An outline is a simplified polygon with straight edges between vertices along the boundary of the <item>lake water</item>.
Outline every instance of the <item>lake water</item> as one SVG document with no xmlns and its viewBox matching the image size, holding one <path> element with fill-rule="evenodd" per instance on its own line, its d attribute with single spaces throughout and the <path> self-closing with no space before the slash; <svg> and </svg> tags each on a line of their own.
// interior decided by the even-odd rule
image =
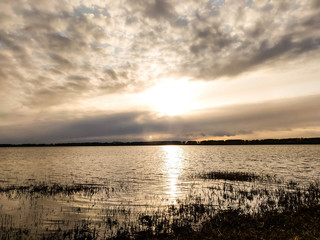
<svg viewBox="0 0 320 240">
<path fill-rule="evenodd" d="M 13 185 L 26 186 L 39 183 L 68 185 L 77 184 L 90 184 L 109 187 L 111 193 L 91 196 L 80 194 L 70 197 L 42 197 L 34 199 L 25 196 L 13 197 L 4 194 L 0 195 L 0 211 L 2 224 L 9 216 L 12 225 L 29 227 L 30 222 L 40 221 L 44 225 L 49 226 L 60 219 L 74 219 L 74 209 L 80 210 L 76 218 L 98 218 L 101 209 L 114 206 L 157 206 L 175 203 L 179 199 L 183 199 L 192 189 L 201 187 L 202 182 L 191 177 L 200 173 L 212 171 L 236 171 L 274 175 L 278 178 L 287 181 L 291 180 L 303 184 L 320 179 L 320 145 L 260 145 L 258 146 L 151 146 L 73 147 L 43 147 L 21 148 L 0 148 L 0 186 L 4 187 Z"/>
</svg>

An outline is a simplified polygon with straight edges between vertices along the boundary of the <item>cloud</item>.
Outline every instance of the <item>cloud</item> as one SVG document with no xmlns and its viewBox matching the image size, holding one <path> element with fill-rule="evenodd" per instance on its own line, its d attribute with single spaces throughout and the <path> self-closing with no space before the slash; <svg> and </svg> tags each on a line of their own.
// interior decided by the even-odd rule
<svg viewBox="0 0 320 240">
<path fill-rule="evenodd" d="M 106 96 L 114 94 L 138 93 L 155 84 L 162 78 L 171 79 L 189 78 L 195 80 L 215 81 L 223 77 L 232 78 L 241 74 L 266 69 L 304 68 L 304 64 L 315 62 L 319 59 L 320 35 L 319 25 L 320 21 L 319 1 L 313 0 L 293 1 L 289 0 L 277 1 L 272 0 L 234 1 L 155 0 L 119 1 L 68 1 L 64 0 L 50 1 L 23 0 L 9 1 L 5 0 L 0 2 L 0 79 L 2 112 L 14 112 L 19 111 L 37 113 L 45 111 L 51 116 L 59 109 L 84 108 L 78 103 L 89 101 L 98 96 Z M 202 115 L 182 117 L 178 120 L 158 119 L 151 113 L 127 113 L 125 124 L 121 120 L 125 115 L 117 115 L 122 126 L 112 128 L 113 136 L 108 129 L 100 132 L 111 138 L 125 133 L 140 136 L 144 130 L 187 137 L 183 134 L 189 130 L 191 135 L 203 133 L 214 135 L 224 134 L 235 135 L 237 131 L 252 132 L 269 126 L 273 129 L 272 111 L 264 106 L 267 116 L 254 120 L 256 109 L 246 115 L 246 121 L 242 122 L 240 116 L 244 117 L 240 112 L 234 111 L 236 123 L 216 112 L 211 116 L 210 111 Z M 57 135 L 46 122 L 42 124 L 47 133 L 27 134 L 23 136 L 33 135 L 35 140 L 44 139 L 52 134 L 59 140 L 58 133 L 67 122 L 51 123 L 59 127 Z M 82 139 L 94 136 L 78 135 L 72 133 L 69 138 Z M 198 121 L 209 127 L 197 130 Z M 88 122 L 94 121 L 95 117 L 88 115 Z M 67 125 L 72 129 L 75 120 Z M 263 125 L 261 119 L 269 119 Z M 113 116 L 104 116 L 106 121 Z M 289 119 L 282 116 L 286 121 L 290 125 Z M 27 130 L 22 127 L 21 134 Z M 176 130 L 171 132 L 169 126 Z M 119 128 L 126 129 L 123 133 Z M 251 126 L 245 124 L 251 121 Z M 94 126 L 89 128 L 94 132 Z M 140 122 L 140 118 L 147 119 Z M 306 124 L 310 123 L 307 117 Z M 279 115 L 284 114 L 279 110 Z M 230 110 L 227 115 L 232 115 Z"/>
<path fill-rule="evenodd" d="M 164 0 L 154 0 L 154 2 L 152 4 L 151 1 L 145 1 L 145 5 L 147 2 L 147 6 L 145 9 L 145 13 L 147 17 L 158 19 L 164 18 L 165 19 L 171 18 L 174 13 L 173 7 L 168 1 Z"/>
<path fill-rule="evenodd" d="M 105 93 L 108 85 L 100 86 L 89 81 L 84 84 L 69 77 L 75 75 L 98 82 L 104 71 L 105 64 L 114 58 L 108 56 L 109 52 L 104 48 L 100 51 L 96 51 L 93 47 L 108 41 L 106 37 L 107 17 L 106 10 L 101 7 L 95 6 L 99 13 L 93 16 L 87 11 L 77 9 L 73 2 L 63 1 L 57 1 L 53 3 L 38 3 L 37 1 L 21 2 L 2 1 L 1 6 L 6 11 L 1 24 L 0 39 L 0 53 L 7 64 L 1 64 L 1 84 L 9 86 L 20 96 L 15 99 L 25 106 L 34 108 L 45 107 L 46 101 L 51 105 L 58 105 L 71 99 L 75 101 L 81 97 Z M 110 92 L 120 90 L 126 79 L 118 79 L 122 82 L 117 84 L 118 88 L 110 87 Z M 43 76 L 49 81 L 42 82 Z M 54 102 L 51 98 L 60 100 Z M 72 94 L 76 91 L 81 94 Z M 45 94 L 48 94 L 46 99 Z"/>
<path fill-rule="evenodd" d="M 234 105 L 194 112 L 187 116 L 167 117 L 159 117 L 155 113 L 143 111 L 104 114 L 100 113 L 91 113 L 75 118 L 71 115 L 77 116 L 80 114 L 71 114 L 67 117 L 56 119 L 44 119 L 24 125 L 16 126 L 9 126 L 2 130 L 0 143 L 46 142 L 54 142 L 87 141 L 97 140 L 102 141 L 111 141 L 120 140 L 124 141 L 141 140 L 150 135 L 157 136 L 166 136 L 167 139 L 182 139 L 182 140 L 203 138 L 204 134 L 207 138 L 214 137 L 233 136 L 251 134 L 253 137 L 256 132 L 267 131 L 275 134 L 279 131 L 288 131 L 294 132 L 294 128 L 306 129 L 319 126 L 320 122 L 320 114 L 318 110 L 318 103 L 320 99 L 320 95 L 270 101 L 253 104 Z"/>
<path fill-rule="evenodd" d="M 192 71 L 190 75 L 196 79 L 214 80 L 223 76 L 235 76 L 248 71 L 257 69 L 260 66 L 285 64 L 296 59 L 305 57 L 304 53 L 315 52 L 319 52 L 320 43 L 319 40 L 319 33 L 313 24 L 319 23 L 319 12 L 307 10 L 309 5 L 305 2 L 301 5 L 285 2 L 286 6 L 274 2 L 263 5 L 257 5 L 254 0 L 253 7 L 249 7 L 240 1 L 233 4 L 226 4 L 220 7 L 218 17 L 204 17 L 199 21 L 194 21 L 192 25 L 192 40 L 189 46 L 190 55 L 186 55 L 187 61 L 183 65 L 184 72 Z M 229 17 L 230 12 L 235 12 L 234 17 Z M 272 7 L 264 8 L 268 5 L 272 5 Z M 203 23 L 203 18 L 208 21 Z M 192 61 L 192 56 L 197 61 Z"/>
<path fill-rule="evenodd" d="M 223 76 L 235 76 L 267 62 L 270 63 L 270 61 L 275 60 L 281 57 L 283 62 L 284 61 L 290 58 L 295 58 L 295 55 L 303 54 L 309 51 L 316 50 L 320 47 L 320 38 L 306 38 L 298 42 L 293 41 L 291 36 L 283 36 L 283 38 L 270 47 L 268 41 L 264 41 L 260 43 L 259 51 L 257 51 L 250 56 L 236 56 L 231 60 L 229 64 L 222 65 L 218 64 L 214 67 L 207 70 L 204 68 L 199 77 L 209 78 Z"/>
<path fill-rule="evenodd" d="M 116 80 L 118 79 L 117 74 L 114 70 L 110 69 L 106 69 L 108 70 L 105 70 L 105 72 L 111 79 Z"/>
<path fill-rule="evenodd" d="M 52 60 L 53 66 L 55 70 L 59 71 L 64 70 L 70 70 L 74 69 L 74 65 L 67 59 L 59 55 L 53 53 L 49 55 Z"/>
</svg>

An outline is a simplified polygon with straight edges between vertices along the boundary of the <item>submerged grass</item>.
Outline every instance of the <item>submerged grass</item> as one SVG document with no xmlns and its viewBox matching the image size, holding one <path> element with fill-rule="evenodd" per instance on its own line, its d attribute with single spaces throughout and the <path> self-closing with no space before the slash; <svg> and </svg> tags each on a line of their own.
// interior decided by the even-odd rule
<svg viewBox="0 0 320 240">
<path fill-rule="evenodd" d="M 240 181 L 249 181 L 249 182 L 260 179 L 260 176 L 256 175 L 252 173 L 242 172 L 238 172 L 220 171 L 212 171 L 214 172 L 209 172 L 201 174 L 198 176 L 202 179 L 212 179 L 221 180 Z"/>
<path fill-rule="evenodd" d="M 105 217 L 100 221 L 89 219 L 78 221 L 70 228 L 60 228 L 35 235 L 30 229 L 8 227 L 2 219 L 0 227 L 0 239 L 31 239 L 35 238 L 50 239 L 320 239 L 320 184 L 315 182 L 303 187 L 292 181 L 286 184 L 260 184 L 259 180 L 265 179 L 265 177 L 249 173 L 239 172 L 212 172 L 202 174 L 202 179 L 228 180 L 232 182 L 208 182 L 201 192 L 190 193 L 186 199 L 176 204 L 152 210 L 138 211 L 134 212 L 122 207 L 102 210 Z M 37 193 L 46 195 L 66 193 L 71 194 L 82 191 L 94 194 L 94 193 L 104 188 L 95 185 L 67 186 L 39 184 L 39 185 L 19 188 L 15 187 L 1 188 L 0 192 L 7 193 L 14 191 L 19 191 L 23 194 Z"/>
<path fill-rule="evenodd" d="M 194 178 L 198 178 L 206 180 L 222 180 L 235 181 L 239 181 L 243 182 L 244 181 L 248 182 L 261 181 L 272 182 L 277 183 L 281 183 L 281 181 L 274 176 L 268 175 L 259 175 L 252 173 L 245 172 L 231 171 L 213 171 L 209 172 L 203 173 L 194 176 Z"/>
<path fill-rule="evenodd" d="M 53 184 L 47 184 L 44 182 L 23 186 L 16 185 L 12 185 L 4 187 L 0 187 L 0 194 L 6 194 L 10 195 L 15 194 L 27 194 L 31 195 L 38 194 L 45 196 L 51 196 L 60 194 L 71 195 L 82 192 L 87 194 L 92 195 L 103 190 L 107 192 L 114 191 L 114 188 L 110 188 L 103 185 L 95 184 L 82 184 L 64 185 L 55 183 Z"/>
</svg>

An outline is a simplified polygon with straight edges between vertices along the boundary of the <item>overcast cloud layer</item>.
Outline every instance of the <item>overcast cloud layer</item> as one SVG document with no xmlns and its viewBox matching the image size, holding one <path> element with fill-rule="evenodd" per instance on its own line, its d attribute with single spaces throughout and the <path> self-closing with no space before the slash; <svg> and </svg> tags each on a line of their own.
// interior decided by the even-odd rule
<svg viewBox="0 0 320 240">
<path fill-rule="evenodd" d="M 320 113 L 319 109 L 320 95 L 304 97 L 296 99 L 290 99 L 279 101 L 272 101 L 257 104 L 239 105 L 217 108 L 204 111 L 194 112 L 193 114 L 179 117 L 159 117 L 152 112 L 127 112 L 116 114 L 108 114 L 98 113 L 75 119 L 56 119 L 53 121 L 43 121 L 30 123 L 22 126 L 7 127 L 2 133 L 2 139 L 0 143 L 11 142 L 31 142 L 35 143 L 48 142 L 103 141 L 127 140 L 128 141 L 142 141 L 147 140 L 150 135 L 162 134 L 160 140 L 182 140 L 203 139 L 214 136 L 219 137 L 228 136 L 249 135 L 259 131 L 271 132 L 279 130 L 286 131 L 302 128 L 317 128 L 320 124 Z M 12 132 L 19 132 L 19 135 L 13 135 Z M 320 128 L 319 130 L 313 134 L 320 134 Z"/>
<path fill-rule="evenodd" d="M 31 142 L 74 141 L 106 138 L 110 140 L 142 139 L 145 133 L 162 135 L 166 138 L 197 138 L 205 136 L 236 136 L 240 134 L 251 134 L 256 131 L 283 130 L 298 128 L 319 127 L 319 109 L 313 103 L 320 100 L 317 96 L 270 102 L 271 108 L 267 103 L 251 104 L 234 108 L 230 106 L 217 110 L 208 109 L 204 112 L 173 118 L 156 116 L 154 112 L 130 110 L 113 114 L 90 113 L 77 111 L 76 106 L 72 112 L 61 114 L 60 107 L 67 103 L 74 103 L 95 97 L 119 94 L 139 93 L 152 86 L 161 78 L 181 79 L 186 78 L 195 81 L 216 81 L 222 78 L 232 79 L 243 74 L 257 70 L 277 68 L 282 65 L 290 68 L 301 67 L 304 62 L 317 62 L 320 58 L 320 0 L 284 0 L 280 1 L 268 0 L 247 0 L 231 1 L 223 0 L 189 1 L 167 0 L 76 1 L 1 0 L 0 5 L 0 122 L 0 142 Z M 31 115 L 39 117 L 44 110 L 48 116 L 46 121 L 29 121 Z M 17 120 L 29 115 L 25 123 Z"/>
</svg>

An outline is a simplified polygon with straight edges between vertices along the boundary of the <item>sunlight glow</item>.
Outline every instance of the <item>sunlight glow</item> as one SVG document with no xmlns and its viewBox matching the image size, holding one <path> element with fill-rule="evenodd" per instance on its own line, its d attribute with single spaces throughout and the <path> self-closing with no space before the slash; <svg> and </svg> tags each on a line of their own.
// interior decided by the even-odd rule
<svg viewBox="0 0 320 240">
<path fill-rule="evenodd" d="M 172 201 L 172 203 L 176 203 L 177 198 L 178 200 L 180 190 L 179 189 L 179 177 L 181 174 L 183 167 L 183 160 L 182 162 L 184 152 L 182 148 L 178 146 L 162 146 L 163 153 L 165 154 L 165 173 L 167 176 L 167 188 L 168 186 L 167 194 L 171 197 L 168 199 Z"/>
<path fill-rule="evenodd" d="M 196 101 L 194 99 L 195 92 L 194 83 L 190 83 L 188 80 L 184 79 L 181 80 L 165 79 L 155 86 L 145 92 L 144 97 L 145 101 L 156 111 L 164 115 L 174 116 L 182 114 L 187 112 L 195 108 Z"/>
</svg>

